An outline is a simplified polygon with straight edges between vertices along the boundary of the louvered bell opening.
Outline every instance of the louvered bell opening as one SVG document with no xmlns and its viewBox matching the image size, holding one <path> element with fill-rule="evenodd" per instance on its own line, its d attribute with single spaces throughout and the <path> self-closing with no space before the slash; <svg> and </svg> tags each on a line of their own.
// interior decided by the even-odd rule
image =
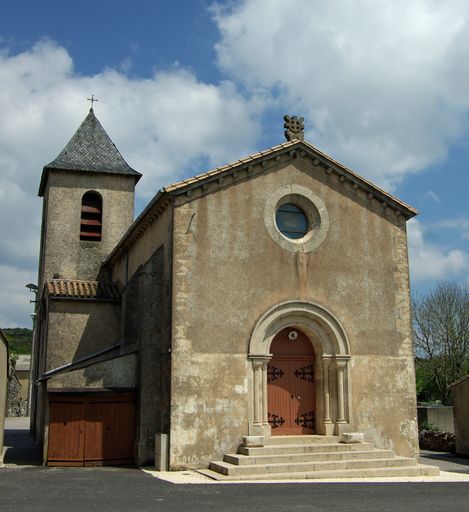
<svg viewBox="0 0 469 512">
<path fill-rule="evenodd" d="M 83 197 L 82 201 L 81 214 L 80 240 L 87 241 L 101 241 L 102 229 L 102 199 L 97 193 L 86 193 Z"/>
</svg>

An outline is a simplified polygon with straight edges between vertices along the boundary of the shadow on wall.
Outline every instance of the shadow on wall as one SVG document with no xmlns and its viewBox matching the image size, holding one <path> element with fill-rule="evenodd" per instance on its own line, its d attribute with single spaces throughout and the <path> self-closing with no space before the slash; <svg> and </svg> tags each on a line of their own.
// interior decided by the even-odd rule
<svg viewBox="0 0 469 512">
<path fill-rule="evenodd" d="M 80 370 L 71 373 L 78 373 L 79 377 L 86 387 L 96 387 L 114 389 L 135 389 L 137 385 L 137 356 L 135 353 L 125 354 L 118 354 L 116 348 L 116 353 L 112 354 L 110 358 L 108 354 L 102 357 L 107 357 L 107 359 L 94 362 L 90 365 Z"/>
<path fill-rule="evenodd" d="M 86 321 L 82 333 L 79 337 L 75 352 L 73 356 L 72 361 L 91 355 L 120 342 L 120 302 L 105 302 L 101 303 L 91 302 L 85 302 L 83 303 L 77 303 L 75 314 L 82 316 Z"/>
</svg>

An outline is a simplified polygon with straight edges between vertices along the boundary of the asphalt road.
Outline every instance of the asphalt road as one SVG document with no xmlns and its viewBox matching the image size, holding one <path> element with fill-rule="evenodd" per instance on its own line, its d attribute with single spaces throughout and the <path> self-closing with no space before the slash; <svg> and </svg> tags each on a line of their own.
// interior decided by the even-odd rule
<svg viewBox="0 0 469 512">
<path fill-rule="evenodd" d="M 210 512 L 254 511 L 259 512 L 297 511 L 332 512 L 386 512 L 423 510 L 427 512 L 469 512 L 469 482 L 453 483 L 363 483 L 329 484 L 316 482 L 284 484 L 198 484 L 176 485 L 156 478 L 138 469 L 124 468 L 42 468 L 39 448 L 28 435 L 26 419 L 20 418 L 9 418 L 5 439 L 7 448 L 4 461 L 7 467 L 0 469 L 0 512 L 26 511 L 69 512 L 171 511 Z M 439 465 L 442 470 L 469 474 L 469 459 L 457 458 L 451 454 L 424 452 L 422 462 Z"/>
<path fill-rule="evenodd" d="M 0 471 L 0 511 L 77 512 L 163 511 L 218 512 L 246 511 L 267 512 L 289 511 L 342 512 L 387 512 L 424 510 L 428 512 L 469 511 L 469 486 L 468 482 L 456 483 L 407 483 L 371 484 L 365 483 L 330 484 L 320 483 L 292 484 L 269 484 L 177 485 L 157 479 L 137 469 L 121 468 L 52 468 L 31 467 L 27 468 L 5 468 Z"/>
</svg>

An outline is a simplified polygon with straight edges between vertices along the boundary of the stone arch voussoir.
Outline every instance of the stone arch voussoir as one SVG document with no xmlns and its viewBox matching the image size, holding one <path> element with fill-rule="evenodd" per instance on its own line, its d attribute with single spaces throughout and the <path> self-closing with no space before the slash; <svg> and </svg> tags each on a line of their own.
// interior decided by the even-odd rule
<svg viewBox="0 0 469 512">
<path fill-rule="evenodd" d="M 315 339 L 319 340 L 321 345 L 318 355 L 327 356 L 350 356 L 350 346 L 345 332 L 339 321 L 329 310 L 315 303 L 307 301 L 292 300 L 277 304 L 269 309 L 260 317 L 253 330 L 249 345 L 249 357 L 264 355 L 268 357 L 271 343 L 275 335 L 282 329 L 288 326 L 297 327 L 309 334 L 314 334 Z M 320 348 L 315 346 L 316 351 Z"/>
</svg>

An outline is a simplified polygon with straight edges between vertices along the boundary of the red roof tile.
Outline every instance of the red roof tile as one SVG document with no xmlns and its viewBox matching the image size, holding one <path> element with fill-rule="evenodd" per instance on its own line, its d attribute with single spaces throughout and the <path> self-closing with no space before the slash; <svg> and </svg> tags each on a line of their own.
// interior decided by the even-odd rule
<svg viewBox="0 0 469 512">
<path fill-rule="evenodd" d="M 106 299 L 120 299 L 120 294 L 117 285 L 101 283 L 96 281 L 76 280 L 54 279 L 46 282 L 47 291 L 50 297 L 84 298 L 87 299 L 91 298 Z"/>
</svg>

